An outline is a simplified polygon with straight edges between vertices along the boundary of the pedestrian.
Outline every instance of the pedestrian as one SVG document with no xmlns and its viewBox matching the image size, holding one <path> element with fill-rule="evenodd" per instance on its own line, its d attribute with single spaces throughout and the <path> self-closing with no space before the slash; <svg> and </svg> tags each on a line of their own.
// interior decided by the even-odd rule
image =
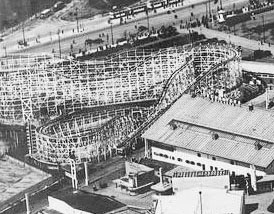
<svg viewBox="0 0 274 214">
<path fill-rule="evenodd" d="M 271 44 L 269 41 L 269 46 L 270 48 Z"/>
</svg>

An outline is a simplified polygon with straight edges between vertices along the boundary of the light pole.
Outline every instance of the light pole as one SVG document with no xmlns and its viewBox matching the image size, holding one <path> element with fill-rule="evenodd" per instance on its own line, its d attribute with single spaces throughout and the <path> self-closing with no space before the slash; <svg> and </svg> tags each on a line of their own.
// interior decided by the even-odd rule
<svg viewBox="0 0 274 214">
<path fill-rule="evenodd" d="M 3 48 L 5 51 L 5 57 L 7 57 L 7 47 L 5 46 L 3 46 Z"/>
<path fill-rule="evenodd" d="M 78 14 L 78 8 L 76 6 L 76 15 L 77 29 L 78 34 L 79 32 L 79 27 Z"/>
<path fill-rule="evenodd" d="M 61 59 L 61 47 L 60 34 L 60 29 L 58 29 L 57 34 L 58 34 L 58 38 L 59 50 L 59 56 Z"/>
<path fill-rule="evenodd" d="M 110 23 L 111 35 L 112 45 L 114 45 L 113 31 L 113 28 L 111 20 L 108 22 Z"/>
<path fill-rule="evenodd" d="M 234 35 L 236 35 L 236 30 L 235 26 L 236 28 L 236 24 L 235 22 L 233 27 L 234 29 Z M 233 3 L 233 14 L 235 14 L 235 7 L 236 7 L 235 3 Z"/>
<path fill-rule="evenodd" d="M 208 0 L 209 8 L 209 18 L 211 18 L 211 9 L 210 0 Z"/>
<path fill-rule="evenodd" d="M 263 40 L 265 44 L 265 28 L 264 15 L 262 15 L 263 29 Z"/>
<path fill-rule="evenodd" d="M 203 192 L 199 191 L 200 199 L 200 204 L 201 214 L 203 214 L 202 200 L 202 193 Z"/>
<path fill-rule="evenodd" d="M 149 20 L 148 9 L 149 9 L 146 5 L 146 15 L 147 21 L 148 33 L 150 30 L 150 25 Z"/>
<path fill-rule="evenodd" d="M 24 22 L 22 22 L 22 31 L 23 37 L 23 41 L 24 47 L 26 45 L 25 34 L 24 26 Z"/>
</svg>

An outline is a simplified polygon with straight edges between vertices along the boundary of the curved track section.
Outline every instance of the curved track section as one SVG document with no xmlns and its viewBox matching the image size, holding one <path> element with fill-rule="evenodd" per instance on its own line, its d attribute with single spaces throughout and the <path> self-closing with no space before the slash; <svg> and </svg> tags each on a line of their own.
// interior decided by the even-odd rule
<svg viewBox="0 0 274 214">
<path fill-rule="evenodd" d="M 233 47 L 218 45 L 208 45 L 191 48 L 180 47 L 165 49 L 158 52 L 140 56 L 135 62 L 134 59 L 136 55 L 130 56 L 131 52 L 126 52 L 114 58 L 108 60 L 112 66 L 111 71 L 118 75 L 116 78 L 123 76 L 122 82 L 119 82 L 119 89 L 122 89 L 123 99 L 119 100 L 111 99 L 107 99 L 108 97 L 104 90 L 100 90 L 102 86 L 96 86 L 100 93 L 105 93 L 96 97 L 100 100 L 95 102 L 93 106 L 86 103 L 84 107 L 93 107 L 91 110 L 79 111 L 70 114 L 66 114 L 40 127 L 36 131 L 36 143 L 34 151 L 36 158 L 42 161 L 54 163 L 58 162 L 61 163 L 67 162 L 70 154 L 74 152 L 78 162 L 89 160 L 99 160 L 106 159 L 113 154 L 119 145 L 123 145 L 130 146 L 134 138 L 141 134 L 148 127 L 172 105 L 179 97 L 188 92 L 211 98 L 217 94 L 232 103 L 236 100 L 234 89 L 241 78 L 240 59 L 238 53 Z M 106 88 L 117 80 L 111 77 L 102 79 L 100 83 Z M 109 70 L 105 67 L 100 70 L 104 73 L 109 74 Z M 124 70 L 125 71 L 129 81 L 126 81 Z M 100 75 L 99 70 L 96 75 Z M 94 106 L 101 106 L 96 108 Z"/>
</svg>

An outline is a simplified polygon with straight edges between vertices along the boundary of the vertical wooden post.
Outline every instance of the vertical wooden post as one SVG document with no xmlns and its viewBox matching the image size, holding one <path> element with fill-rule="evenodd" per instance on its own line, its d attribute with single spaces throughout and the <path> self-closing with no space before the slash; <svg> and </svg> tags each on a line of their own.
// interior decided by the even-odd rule
<svg viewBox="0 0 274 214">
<path fill-rule="evenodd" d="M 88 171 L 87 162 L 84 162 L 85 176 L 85 185 L 88 186 L 88 180 L 89 182 L 88 175 Z"/>
</svg>

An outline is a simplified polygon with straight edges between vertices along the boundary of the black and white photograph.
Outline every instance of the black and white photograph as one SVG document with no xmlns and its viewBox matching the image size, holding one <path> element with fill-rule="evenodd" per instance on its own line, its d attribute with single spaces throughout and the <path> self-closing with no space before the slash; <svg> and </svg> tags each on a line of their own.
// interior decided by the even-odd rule
<svg viewBox="0 0 274 214">
<path fill-rule="evenodd" d="M 274 214 L 274 0 L 0 0 L 0 214 Z"/>
</svg>

